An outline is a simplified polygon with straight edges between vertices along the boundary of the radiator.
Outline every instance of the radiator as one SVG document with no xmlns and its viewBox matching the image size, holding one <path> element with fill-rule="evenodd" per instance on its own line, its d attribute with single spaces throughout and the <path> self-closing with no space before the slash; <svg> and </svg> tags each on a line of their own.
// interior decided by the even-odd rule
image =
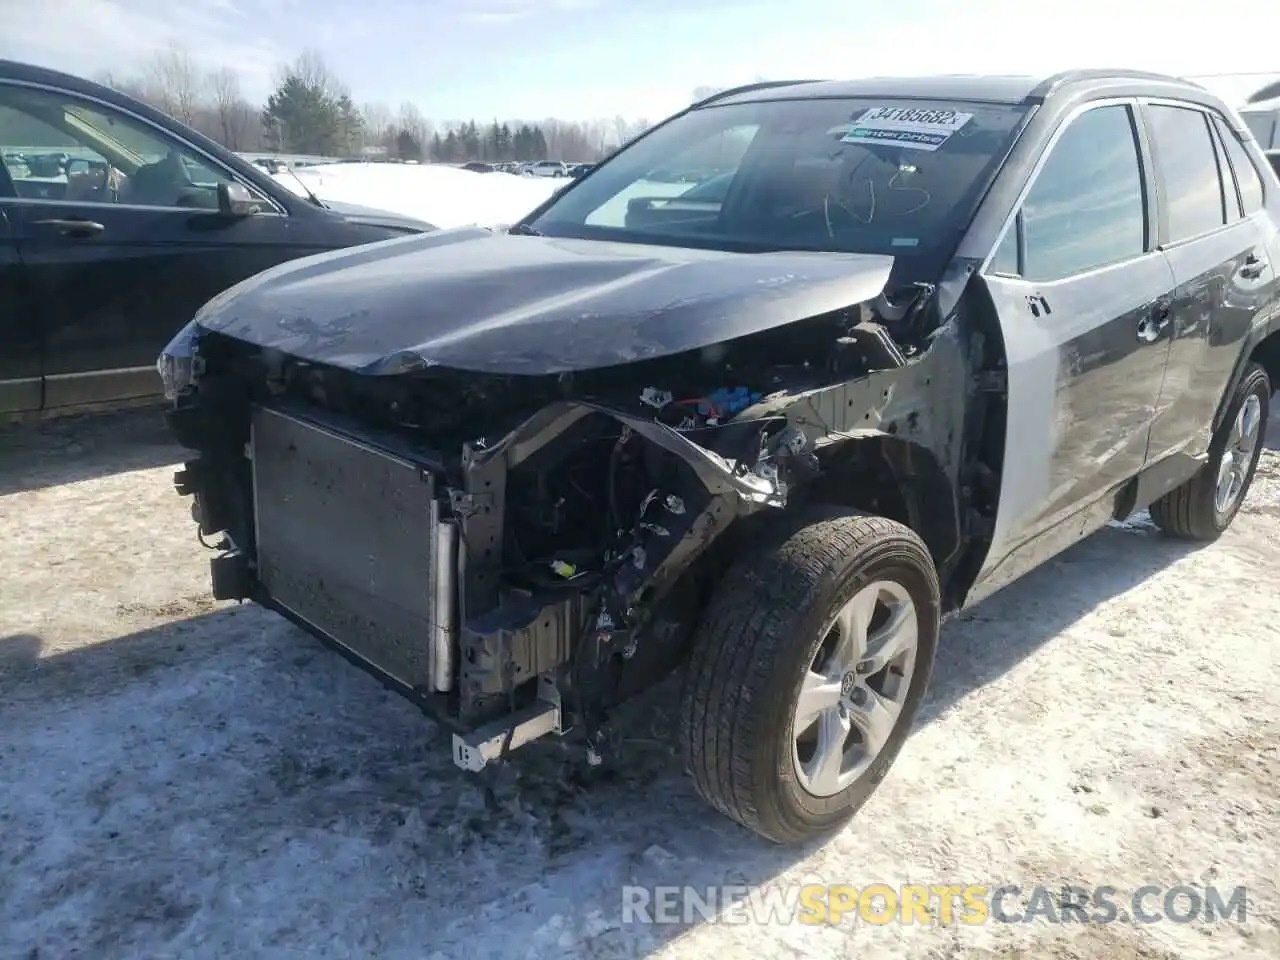
<svg viewBox="0 0 1280 960">
<path fill-rule="evenodd" d="M 251 449 L 258 577 L 273 601 L 379 671 L 410 688 L 444 692 L 451 686 L 456 612 L 456 529 L 451 521 L 441 519 L 433 475 L 419 465 L 300 416 L 267 407 L 253 409 Z"/>
</svg>

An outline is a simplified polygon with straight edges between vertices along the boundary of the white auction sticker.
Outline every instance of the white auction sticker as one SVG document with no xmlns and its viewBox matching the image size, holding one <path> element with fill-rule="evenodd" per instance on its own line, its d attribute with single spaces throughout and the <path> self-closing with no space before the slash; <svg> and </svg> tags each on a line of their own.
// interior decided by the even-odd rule
<svg viewBox="0 0 1280 960">
<path fill-rule="evenodd" d="M 971 119 L 974 114 L 945 109 L 932 109 L 885 107 L 874 107 L 867 110 L 851 123 L 841 140 L 847 143 L 871 144 L 876 143 L 929 151 L 936 150 Z"/>
</svg>

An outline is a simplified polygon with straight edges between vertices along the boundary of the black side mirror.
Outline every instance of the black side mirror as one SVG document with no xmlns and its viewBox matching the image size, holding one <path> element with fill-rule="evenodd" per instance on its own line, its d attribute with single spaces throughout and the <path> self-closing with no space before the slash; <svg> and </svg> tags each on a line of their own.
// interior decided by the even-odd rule
<svg viewBox="0 0 1280 960">
<path fill-rule="evenodd" d="M 251 216 L 260 211 L 260 201 L 256 199 L 244 185 L 238 182 L 229 182 L 223 181 L 218 184 L 217 190 L 218 210 L 224 216 L 237 218 Z"/>
</svg>

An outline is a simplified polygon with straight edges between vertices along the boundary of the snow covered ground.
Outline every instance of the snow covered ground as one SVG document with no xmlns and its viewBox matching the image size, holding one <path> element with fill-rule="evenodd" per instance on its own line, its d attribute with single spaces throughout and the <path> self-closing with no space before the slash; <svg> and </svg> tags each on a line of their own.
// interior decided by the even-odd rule
<svg viewBox="0 0 1280 960">
<path fill-rule="evenodd" d="M 448 166 L 366 163 L 344 163 L 300 168 L 293 173 L 272 175 L 285 187 L 299 194 L 306 193 L 299 181 L 321 199 L 362 205 L 418 218 L 443 229 L 473 224 L 490 225 L 511 223 L 528 213 L 569 181 L 562 178 L 536 178 L 497 173 L 482 174 Z"/>
<path fill-rule="evenodd" d="M 586 776 L 550 741 L 521 752 L 490 806 L 475 780 L 452 767 L 446 736 L 406 703 L 273 614 L 209 601 L 206 559 L 170 478 L 179 457 L 151 411 L 0 433 L 0 878 L 0 957 L 558 958 L 1075 958 L 1272 957 L 1280 956 L 1280 590 L 1280 452 L 1267 452 L 1245 508 L 1223 540 L 1202 550 L 1162 540 L 1142 521 L 1104 531 L 946 627 L 926 713 L 885 784 L 848 829 L 803 851 L 771 848 L 703 807 L 682 775 L 672 748 L 674 683 L 629 708 L 629 742 L 620 767 Z M 654 927 L 623 922 L 622 885 L 781 885 L 813 879 L 828 883 L 1108 884 L 1129 891 L 1145 883 L 1249 887 L 1246 924 L 957 924 L 815 927 L 777 921 L 767 927 L 702 922 Z"/>
<path fill-rule="evenodd" d="M 343 163 L 299 168 L 295 174 L 281 173 L 272 176 L 294 193 L 305 194 L 304 185 L 322 200 L 357 204 L 422 219 L 443 229 L 473 224 L 490 225 L 514 223 L 571 181 L 563 178 L 548 178 L 495 173 L 482 174 L 444 165 Z M 606 226 L 623 224 L 628 201 L 636 196 L 671 197 L 688 191 L 694 184 L 639 181 L 604 204 L 587 219 L 590 224 Z"/>
</svg>

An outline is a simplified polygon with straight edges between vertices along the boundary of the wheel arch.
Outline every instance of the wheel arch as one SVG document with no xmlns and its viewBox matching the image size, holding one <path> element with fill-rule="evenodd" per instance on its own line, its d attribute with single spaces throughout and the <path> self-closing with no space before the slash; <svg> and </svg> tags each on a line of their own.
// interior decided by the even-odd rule
<svg viewBox="0 0 1280 960">
<path fill-rule="evenodd" d="M 943 585 L 960 556 L 963 543 L 959 497 L 955 483 L 933 451 L 921 444 L 878 430 L 839 442 L 822 454 L 823 473 L 807 491 L 807 498 L 813 502 L 856 509 L 895 520 L 914 530 L 928 548 Z"/>
<path fill-rule="evenodd" d="M 1260 364 L 1266 372 L 1271 384 L 1273 393 L 1280 389 L 1280 328 L 1272 331 L 1253 347 L 1248 356 L 1249 361 Z M 1239 376 L 1243 375 L 1242 369 Z"/>
<path fill-rule="evenodd" d="M 1258 327 L 1245 341 L 1235 367 L 1220 399 L 1212 423 L 1212 429 L 1215 433 L 1220 426 L 1232 399 L 1242 380 L 1250 363 L 1258 363 L 1266 372 L 1271 383 L 1273 395 L 1280 387 L 1280 317 L 1266 325 Z"/>
</svg>

